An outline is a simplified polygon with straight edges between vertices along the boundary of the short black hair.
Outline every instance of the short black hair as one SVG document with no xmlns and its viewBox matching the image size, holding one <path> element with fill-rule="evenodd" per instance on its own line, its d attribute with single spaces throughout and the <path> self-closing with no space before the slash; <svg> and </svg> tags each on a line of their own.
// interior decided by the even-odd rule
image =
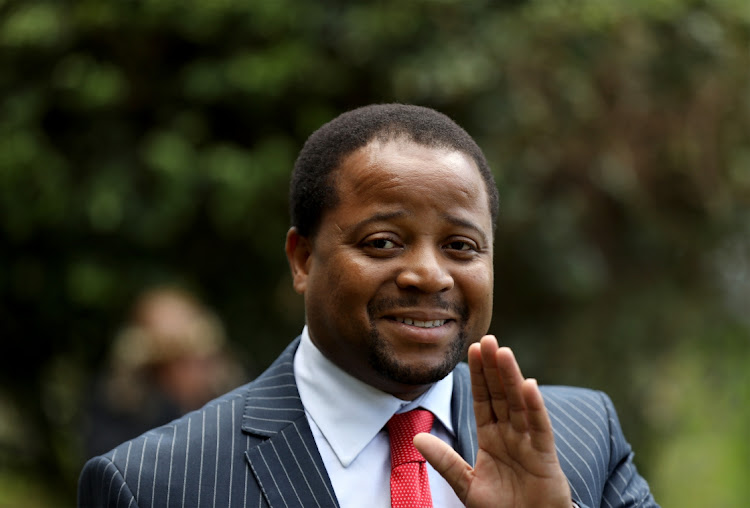
<svg viewBox="0 0 750 508">
<path fill-rule="evenodd" d="M 493 175 L 483 153 L 471 136 L 446 115 L 426 107 L 401 104 L 378 104 L 361 107 L 341 114 L 312 133 L 305 143 L 296 160 L 290 184 L 290 207 L 291 223 L 301 236 L 310 237 L 317 233 L 324 211 L 334 208 L 338 201 L 335 183 L 332 173 L 347 156 L 376 138 L 384 142 L 404 137 L 418 144 L 430 147 L 452 149 L 469 155 L 474 161 L 485 183 L 488 196 L 493 227 L 496 223 L 499 205 L 499 198 Z"/>
</svg>

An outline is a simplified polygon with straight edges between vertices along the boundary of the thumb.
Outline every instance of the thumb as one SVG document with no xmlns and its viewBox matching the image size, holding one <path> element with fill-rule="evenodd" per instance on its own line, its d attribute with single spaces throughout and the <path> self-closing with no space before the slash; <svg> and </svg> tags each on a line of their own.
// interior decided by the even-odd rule
<svg viewBox="0 0 750 508">
<path fill-rule="evenodd" d="M 468 492 L 473 468 L 451 447 L 437 437 L 427 433 L 420 433 L 415 436 L 413 441 L 414 445 L 417 449 L 432 466 L 447 482 L 451 486 L 458 497 L 462 502 L 466 499 Z"/>
</svg>

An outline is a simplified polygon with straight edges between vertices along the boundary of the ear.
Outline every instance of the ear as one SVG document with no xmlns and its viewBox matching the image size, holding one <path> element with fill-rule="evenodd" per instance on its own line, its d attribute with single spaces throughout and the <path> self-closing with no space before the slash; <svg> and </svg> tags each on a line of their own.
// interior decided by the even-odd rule
<svg viewBox="0 0 750 508">
<path fill-rule="evenodd" d="M 312 245 L 310 239 L 299 234 L 295 227 L 289 229 L 286 239 L 285 249 L 293 280 L 293 287 L 300 295 L 305 293 L 312 251 Z"/>
</svg>

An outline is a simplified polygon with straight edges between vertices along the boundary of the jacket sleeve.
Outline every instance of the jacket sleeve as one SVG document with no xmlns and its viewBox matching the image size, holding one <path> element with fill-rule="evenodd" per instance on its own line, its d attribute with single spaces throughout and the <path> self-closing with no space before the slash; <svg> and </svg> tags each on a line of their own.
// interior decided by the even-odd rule
<svg viewBox="0 0 750 508">
<path fill-rule="evenodd" d="M 119 469 L 108 457 L 100 456 L 91 459 L 86 463 L 79 478 L 78 489 L 78 499 L 77 503 L 79 508 L 107 507 L 118 508 L 137 508 L 136 500 Z"/>
</svg>

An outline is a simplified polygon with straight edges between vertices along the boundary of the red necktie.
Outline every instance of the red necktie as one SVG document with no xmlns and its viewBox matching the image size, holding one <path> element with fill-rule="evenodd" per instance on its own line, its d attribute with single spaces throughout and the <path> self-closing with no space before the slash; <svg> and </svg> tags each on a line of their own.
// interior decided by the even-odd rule
<svg viewBox="0 0 750 508">
<path fill-rule="evenodd" d="M 390 436 L 391 458 L 391 507 L 396 508 L 432 508 L 432 502 L 426 463 L 424 458 L 413 445 L 413 439 L 416 434 L 423 432 L 430 432 L 435 416 L 429 411 L 422 409 L 416 409 L 405 413 L 394 415 L 386 425 Z"/>
</svg>

